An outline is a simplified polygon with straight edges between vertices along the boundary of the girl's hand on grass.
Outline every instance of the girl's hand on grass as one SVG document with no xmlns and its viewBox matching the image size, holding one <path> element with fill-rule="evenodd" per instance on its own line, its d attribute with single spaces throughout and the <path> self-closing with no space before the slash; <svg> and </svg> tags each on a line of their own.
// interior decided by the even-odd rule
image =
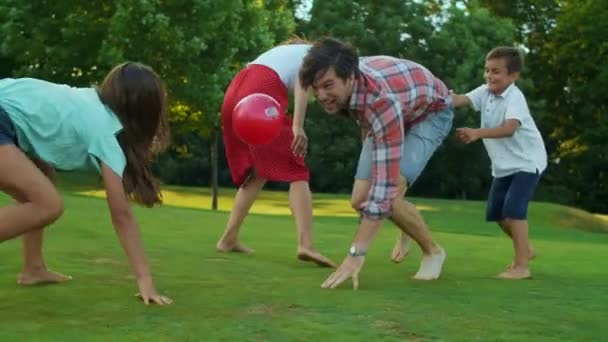
<svg viewBox="0 0 608 342">
<path fill-rule="evenodd" d="M 169 298 L 158 294 L 155 288 L 150 276 L 146 276 L 138 279 L 138 284 L 139 292 L 135 295 L 144 301 L 145 305 L 149 305 L 149 303 L 152 303 L 160 305 L 167 305 L 172 303 L 173 301 Z"/>
<path fill-rule="evenodd" d="M 343 262 L 336 271 L 329 276 L 322 284 L 321 287 L 326 288 L 333 289 L 337 287 L 342 283 L 349 278 L 352 278 L 353 284 L 353 289 L 356 290 L 358 289 L 358 276 L 361 269 L 363 265 L 365 260 L 365 256 L 347 256 Z"/>
</svg>

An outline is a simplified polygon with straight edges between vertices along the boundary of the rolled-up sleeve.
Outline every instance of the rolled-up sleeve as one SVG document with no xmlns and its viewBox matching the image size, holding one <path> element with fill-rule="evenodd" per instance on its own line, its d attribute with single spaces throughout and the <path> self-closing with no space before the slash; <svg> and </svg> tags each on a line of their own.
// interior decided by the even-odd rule
<svg viewBox="0 0 608 342">
<path fill-rule="evenodd" d="M 381 219 L 391 215 L 391 205 L 397 194 L 397 188 L 400 172 L 401 147 L 403 138 L 403 126 L 401 117 L 398 113 L 401 109 L 399 103 L 389 98 L 379 98 L 368 108 L 369 112 L 366 116 L 370 124 L 373 145 L 372 150 L 372 182 L 367 202 L 363 206 L 362 215 L 371 219 Z"/>
</svg>

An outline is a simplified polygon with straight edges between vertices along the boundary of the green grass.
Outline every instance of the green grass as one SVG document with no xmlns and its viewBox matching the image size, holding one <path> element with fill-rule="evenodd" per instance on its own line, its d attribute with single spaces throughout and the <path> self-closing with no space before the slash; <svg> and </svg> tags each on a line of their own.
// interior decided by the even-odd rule
<svg viewBox="0 0 608 342">
<path fill-rule="evenodd" d="M 228 213 L 168 206 L 156 209 L 136 208 L 157 287 L 176 301 L 169 307 L 146 307 L 133 297 L 135 286 L 129 267 L 112 229 L 104 200 L 70 193 L 89 189 L 65 185 L 66 214 L 47 232 L 45 250 L 49 267 L 74 276 L 74 280 L 66 284 L 23 288 L 14 284 L 14 277 L 20 268 L 19 241 L 4 242 L 0 250 L 0 341 L 81 341 L 135 340 L 140 341 L 265 341 L 363 341 L 372 339 L 386 341 L 461 341 L 540 340 L 586 341 L 603 340 L 608 332 L 606 324 L 608 301 L 606 294 L 608 239 L 605 220 L 590 214 L 547 203 L 534 203 L 530 210 L 531 236 L 539 256 L 532 264 L 534 279 L 520 282 L 499 281 L 491 278 L 509 263 L 512 251 L 510 243 L 495 226 L 483 222 L 483 203 L 440 200 L 416 199 L 436 238 L 447 249 L 448 257 L 441 280 L 433 282 L 419 282 L 411 280 L 421 258 L 417 247 L 402 265 L 393 265 L 388 259 L 396 231 L 388 222 L 381 231 L 368 255 L 358 291 L 352 291 L 349 284 L 333 291 L 321 290 L 318 286 L 331 272 L 295 260 L 295 229 L 290 216 L 252 214 L 245 224 L 242 240 L 257 250 L 253 255 L 217 254 L 214 245 L 226 222 Z M 318 216 L 315 221 L 315 240 L 318 248 L 337 261 L 342 261 L 356 228 L 356 217 Z M 317 207 L 347 205 L 346 196 L 319 195 L 314 197 Z M 265 193 L 263 199 L 280 202 L 285 194 Z M 203 190 L 172 188 L 177 192 L 194 192 L 204 197 Z M 7 203 L 7 197 L 1 197 L 0 202 Z"/>
</svg>

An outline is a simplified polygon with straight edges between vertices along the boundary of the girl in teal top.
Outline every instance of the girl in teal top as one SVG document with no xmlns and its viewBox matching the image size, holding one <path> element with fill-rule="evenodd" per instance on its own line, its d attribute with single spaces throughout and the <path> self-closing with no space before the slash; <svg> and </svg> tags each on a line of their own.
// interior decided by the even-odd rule
<svg viewBox="0 0 608 342">
<path fill-rule="evenodd" d="M 143 250 L 136 221 L 129 205 L 130 198 L 149 207 L 161 202 L 159 184 L 151 172 L 152 157 L 167 146 L 168 138 L 166 92 L 162 82 L 152 69 L 139 63 L 125 63 L 114 68 L 98 88 L 75 88 L 30 78 L 0 80 L 0 190 L 15 198 L 15 204 L 0 208 L 0 242 L 23 235 L 24 267 L 17 280 L 21 285 L 61 282 L 72 278 L 47 270 L 42 254 L 42 234 L 44 228 L 59 218 L 63 211 L 62 201 L 52 182 L 54 169 L 69 170 L 94 167 L 102 176 L 113 223 L 135 273 L 140 296 L 145 303 L 170 304 L 172 299 L 157 294 Z"/>
</svg>

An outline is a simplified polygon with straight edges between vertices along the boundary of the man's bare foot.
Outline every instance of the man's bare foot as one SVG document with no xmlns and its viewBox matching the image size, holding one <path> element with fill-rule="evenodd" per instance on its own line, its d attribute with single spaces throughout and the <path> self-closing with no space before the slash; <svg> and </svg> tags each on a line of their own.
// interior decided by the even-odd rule
<svg viewBox="0 0 608 342">
<path fill-rule="evenodd" d="M 441 273 L 443 264 L 445 260 L 446 256 L 446 251 L 442 248 L 440 246 L 438 251 L 431 255 L 423 255 L 420 267 L 413 279 L 420 280 L 431 280 L 438 279 Z"/>
<path fill-rule="evenodd" d="M 216 250 L 219 252 L 226 253 L 230 252 L 243 253 L 250 254 L 248 253 L 253 253 L 256 251 L 238 242 L 230 243 L 232 244 L 224 243 L 223 241 L 219 241 L 216 245 Z"/>
<path fill-rule="evenodd" d="M 299 260 L 306 261 L 314 262 L 316 264 L 321 267 L 328 267 L 335 268 L 336 264 L 332 260 L 313 250 L 299 248 L 297 253 L 297 257 Z"/>
<path fill-rule="evenodd" d="M 531 273 L 528 268 L 520 268 L 512 267 L 510 268 L 509 268 L 505 271 L 497 275 L 496 278 L 501 279 L 518 280 L 531 278 Z"/>
<path fill-rule="evenodd" d="M 411 239 L 410 237 L 403 233 L 400 233 L 399 237 L 398 237 L 392 252 L 391 255 L 391 260 L 395 263 L 401 263 L 409 253 L 409 250 Z"/>
<path fill-rule="evenodd" d="M 41 270 L 29 271 L 24 271 L 18 274 L 17 279 L 17 283 L 20 285 L 28 285 L 51 284 L 60 283 L 68 281 L 73 277 L 45 269 L 39 269 Z"/>
</svg>

